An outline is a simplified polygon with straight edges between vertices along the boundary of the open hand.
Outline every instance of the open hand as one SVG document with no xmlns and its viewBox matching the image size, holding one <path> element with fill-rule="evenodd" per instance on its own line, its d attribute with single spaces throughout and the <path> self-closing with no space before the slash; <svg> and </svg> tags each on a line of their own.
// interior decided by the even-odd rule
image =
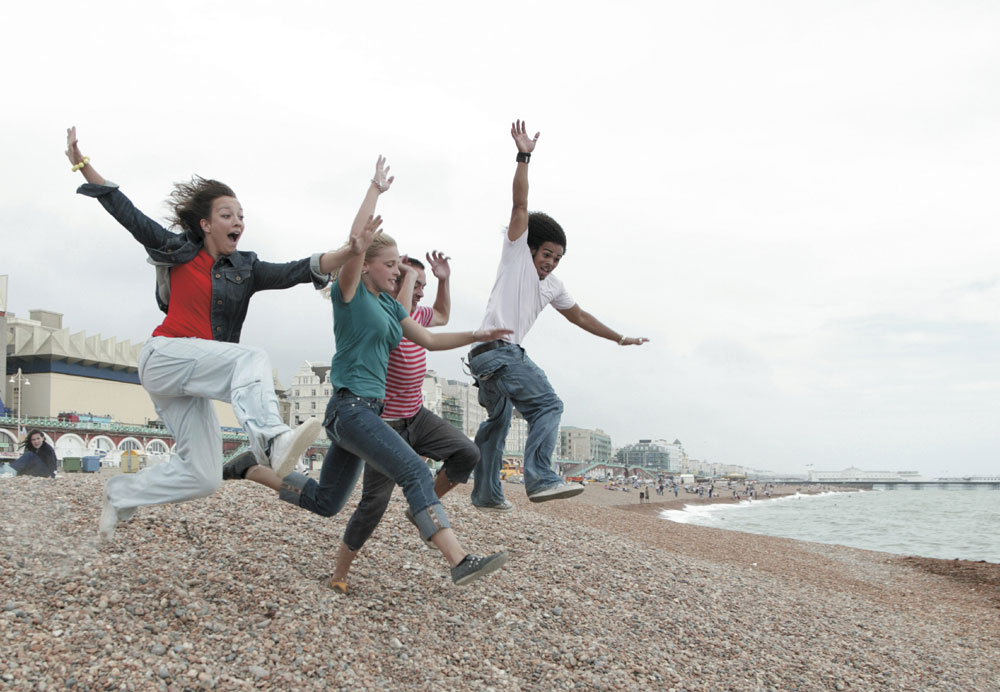
<svg viewBox="0 0 1000 692">
<path fill-rule="evenodd" d="M 511 134 L 516 144 L 518 151 L 524 153 L 531 153 L 535 147 L 541 132 L 536 132 L 533 138 L 529 137 L 526 131 L 526 122 L 519 120 L 512 124 L 511 130 Z"/>
<path fill-rule="evenodd" d="M 67 129 L 67 148 L 65 153 L 69 160 L 71 165 L 75 166 L 83 161 L 84 156 L 82 154 L 79 148 L 75 126 Z"/>
<path fill-rule="evenodd" d="M 439 251 L 435 250 L 425 255 L 428 263 L 431 268 L 432 273 L 439 281 L 443 281 L 449 278 L 450 274 L 450 269 L 449 260 L 451 259 Z"/>
<path fill-rule="evenodd" d="M 641 345 L 645 343 L 649 342 L 649 339 L 644 337 L 627 337 L 619 344 L 623 346 L 634 345 Z"/>
<path fill-rule="evenodd" d="M 394 180 L 394 176 L 389 176 L 389 167 L 386 163 L 386 159 L 379 154 L 376 165 L 375 174 L 372 179 L 372 183 L 376 185 L 380 193 L 387 192 Z"/>
<path fill-rule="evenodd" d="M 375 237 L 382 232 L 381 225 L 383 217 L 379 216 L 370 216 L 362 229 L 357 233 L 352 233 L 349 240 L 350 251 L 358 256 L 365 253 Z"/>
</svg>

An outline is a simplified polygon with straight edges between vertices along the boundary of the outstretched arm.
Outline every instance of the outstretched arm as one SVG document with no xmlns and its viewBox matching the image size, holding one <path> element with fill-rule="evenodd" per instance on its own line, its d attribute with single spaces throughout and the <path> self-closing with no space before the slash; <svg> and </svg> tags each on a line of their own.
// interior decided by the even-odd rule
<svg viewBox="0 0 1000 692">
<path fill-rule="evenodd" d="M 408 316 L 400 322 L 403 330 L 403 334 L 406 338 L 431 351 L 454 349 L 477 342 L 492 341 L 512 333 L 512 330 L 504 329 L 498 329 L 468 332 L 433 333 Z"/>
<path fill-rule="evenodd" d="M 67 148 L 65 152 L 72 166 L 74 171 L 80 171 L 88 183 L 104 185 L 106 181 L 94 168 L 90 163 L 89 157 L 83 156 L 80 150 L 77 138 L 75 126 L 67 129 Z"/>
<path fill-rule="evenodd" d="M 513 204 L 510 222 L 507 233 L 509 241 L 516 241 L 528 228 L 528 161 L 541 133 L 537 131 L 533 139 L 526 134 L 526 124 L 518 119 L 511 127 L 511 133 L 518 150 L 516 169 L 513 185 Z"/>
<path fill-rule="evenodd" d="M 627 337 L 623 334 L 619 334 L 599 321 L 596 317 L 581 309 L 578 304 L 574 304 L 571 308 L 559 310 L 570 322 L 594 335 L 614 341 L 620 345 L 640 345 L 650 340 L 644 337 Z"/>
<path fill-rule="evenodd" d="M 352 255 L 341 268 L 338 278 L 338 284 L 343 300 L 348 303 L 352 300 L 360 280 L 365 253 L 375 235 L 380 231 L 381 217 L 373 217 L 378 197 L 384 192 L 388 190 L 395 178 L 388 175 L 389 168 L 385 163 L 385 159 L 380 155 L 377 160 L 375 174 L 371 181 L 359 210 L 352 225 L 349 246 Z"/>
<path fill-rule="evenodd" d="M 441 326 L 448 323 L 450 315 L 450 289 L 449 282 L 450 272 L 449 257 L 436 250 L 427 254 L 426 258 L 433 274 L 438 281 L 436 298 L 433 307 L 433 316 L 429 326 Z"/>
</svg>

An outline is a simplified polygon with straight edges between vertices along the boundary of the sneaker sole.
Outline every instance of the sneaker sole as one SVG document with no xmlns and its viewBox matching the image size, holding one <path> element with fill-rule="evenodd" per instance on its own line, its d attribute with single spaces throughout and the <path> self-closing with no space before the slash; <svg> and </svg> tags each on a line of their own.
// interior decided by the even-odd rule
<svg viewBox="0 0 1000 692">
<path fill-rule="evenodd" d="M 584 486 L 578 486 L 569 488 L 557 492 L 553 492 L 548 494 L 544 491 L 528 496 L 528 500 L 532 502 L 542 502 L 573 497 L 584 492 Z"/>
<path fill-rule="evenodd" d="M 514 506 L 515 505 L 511 504 L 507 506 L 503 506 L 489 505 L 490 506 L 473 505 L 474 508 L 480 511 L 487 512 L 505 513 L 510 512 L 514 510 Z"/>
<path fill-rule="evenodd" d="M 500 556 L 484 565 L 480 570 L 466 575 L 453 583 L 457 586 L 463 586 L 486 576 L 500 569 L 508 561 L 508 556 L 505 551 Z"/>
<path fill-rule="evenodd" d="M 272 465 L 272 469 L 280 478 L 284 478 L 292 472 L 304 452 L 318 439 L 322 425 L 318 419 L 311 418 L 299 427 L 296 432 L 302 431 L 296 437 L 294 444 L 287 451 L 285 456 L 276 467 Z"/>
</svg>

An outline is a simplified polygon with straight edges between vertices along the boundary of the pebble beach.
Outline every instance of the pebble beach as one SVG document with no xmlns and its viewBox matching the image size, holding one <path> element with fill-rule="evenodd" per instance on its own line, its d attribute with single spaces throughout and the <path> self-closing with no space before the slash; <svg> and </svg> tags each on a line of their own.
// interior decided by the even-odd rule
<svg viewBox="0 0 1000 692">
<path fill-rule="evenodd" d="M 56 479 L 17 478 L 0 483 L 4 520 L 0 533 L 0 689 L 21 690 L 734 690 L 1000 690 L 1000 564 L 921 559 L 666 522 L 657 513 L 697 500 L 667 496 L 639 506 L 637 494 L 609 491 L 594 483 L 577 499 L 529 504 L 520 485 L 504 486 L 515 512 L 486 514 L 472 508 L 465 485 L 446 496 L 443 504 L 464 547 L 482 555 L 505 547 L 511 558 L 503 570 L 464 588 L 452 586 L 444 559 L 424 545 L 403 515 L 406 504 L 397 488 L 383 522 L 354 564 L 346 596 L 328 588 L 335 552 L 359 491 L 342 514 L 327 520 L 278 501 L 270 491 L 247 482 L 229 482 L 214 496 L 182 504 L 141 508 L 108 545 L 97 542 L 96 526 L 104 477 L 72 474 Z"/>
</svg>

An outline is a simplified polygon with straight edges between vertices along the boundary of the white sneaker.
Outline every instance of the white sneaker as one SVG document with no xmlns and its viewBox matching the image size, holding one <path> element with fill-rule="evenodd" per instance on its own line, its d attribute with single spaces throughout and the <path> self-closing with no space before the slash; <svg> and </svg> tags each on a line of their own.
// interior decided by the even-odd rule
<svg viewBox="0 0 1000 692">
<path fill-rule="evenodd" d="M 113 540 L 114 534 L 118 521 L 118 512 L 114 507 L 106 490 L 103 495 L 104 500 L 103 505 L 103 509 L 99 521 L 99 538 L 104 541 L 109 542 Z"/>
<path fill-rule="evenodd" d="M 585 486 L 578 483 L 572 483 L 560 482 L 543 489 L 527 495 L 530 502 L 542 502 L 552 500 L 569 498 L 584 492 Z"/>
<path fill-rule="evenodd" d="M 270 449 L 268 456 L 269 464 L 272 469 L 280 478 L 284 478 L 293 470 L 306 449 L 316 441 L 323 426 L 318 418 L 310 418 L 295 429 L 284 432 L 271 440 Z"/>
</svg>

